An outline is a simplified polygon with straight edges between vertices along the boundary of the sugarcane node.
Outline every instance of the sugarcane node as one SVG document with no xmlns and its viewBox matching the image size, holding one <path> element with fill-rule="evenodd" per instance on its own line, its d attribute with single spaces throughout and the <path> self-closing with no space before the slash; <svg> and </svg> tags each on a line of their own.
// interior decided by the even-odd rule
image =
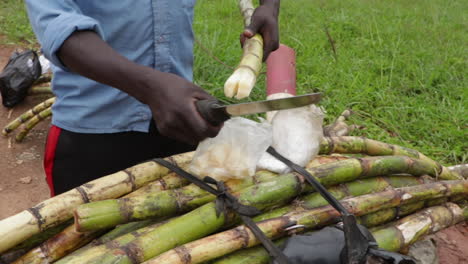
<svg viewBox="0 0 468 264">
<path fill-rule="evenodd" d="M 177 254 L 178 254 L 180 260 L 185 264 L 185 263 L 187 264 L 191 263 L 191 256 L 187 248 L 182 245 L 182 246 L 177 247 L 174 249 Z"/>
<path fill-rule="evenodd" d="M 137 188 L 137 186 L 135 182 L 136 180 L 134 179 L 136 179 L 132 172 L 130 170 L 126 169 L 124 169 L 123 172 L 127 174 L 128 178 L 128 182 L 131 186 L 131 188 L 132 192 L 136 190 Z"/>
<path fill-rule="evenodd" d="M 242 238 L 242 248 L 247 248 L 250 243 L 250 237 L 247 232 L 247 227 L 245 226 L 241 226 L 236 228 L 235 229 L 234 227 L 233 232 L 237 234 L 237 238 L 238 237 Z"/>
<path fill-rule="evenodd" d="M 44 225 L 46 222 L 40 213 L 41 208 L 43 208 L 44 204 L 43 205 L 42 203 L 37 206 L 27 209 L 27 211 L 33 215 L 37 222 L 38 229 L 42 232 L 43 230 L 44 232 Z"/>
<path fill-rule="evenodd" d="M 82 199 L 84 203 L 89 203 L 90 201 L 90 200 L 85 190 L 80 186 L 79 186 L 75 188 L 81 196 Z"/>
</svg>

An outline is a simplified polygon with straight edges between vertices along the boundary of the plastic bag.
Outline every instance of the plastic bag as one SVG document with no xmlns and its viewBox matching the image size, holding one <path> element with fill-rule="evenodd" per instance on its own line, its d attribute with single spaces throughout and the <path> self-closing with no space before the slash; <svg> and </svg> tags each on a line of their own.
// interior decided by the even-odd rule
<svg viewBox="0 0 468 264">
<path fill-rule="evenodd" d="M 323 111 L 315 105 L 310 106 L 280 111 L 272 118 L 273 136 L 273 141 L 272 146 L 283 156 L 295 163 L 301 166 L 305 166 L 309 162 L 319 153 L 320 143 L 323 137 L 323 127 L 322 129 L 324 115 Z M 264 169 L 282 174 L 292 171 L 289 167 L 266 152 L 260 160 L 258 164 L 258 169 Z"/>
<path fill-rule="evenodd" d="M 291 264 L 307 264 L 311 263 L 330 264 L 347 264 L 344 233 L 342 229 L 337 227 L 326 227 L 318 231 L 294 236 L 287 239 L 287 240 L 283 247 L 283 252 L 289 260 Z M 397 253 L 378 250 L 379 256 L 383 258 L 376 259 L 369 253 L 367 253 L 367 261 L 379 261 L 372 263 L 400 264 L 415 264 L 415 262 L 409 257 L 401 255 Z M 375 241 L 368 229 L 361 225 L 358 225 L 359 228 L 369 241 Z"/>
<path fill-rule="evenodd" d="M 272 142 L 272 134 L 271 125 L 266 122 L 260 123 L 250 120 L 244 118 L 236 117 L 225 122 L 223 127 L 217 137 L 213 138 L 209 138 L 200 143 L 197 149 L 189 169 L 193 173 L 201 177 L 209 176 L 219 181 L 225 181 L 231 179 L 241 179 L 255 175 L 257 162 Z"/>
<path fill-rule="evenodd" d="M 10 58 L 2 73 L 0 75 L 0 92 L 2 96 L 2 102 L 5 107 L 12 107 L 23 101 L 27 94 L 28 90 L 41 75 L 42 71 L 40 63 L 37 55 L 32 49 L 21 53 L 15 52 Z"/>
</svg>

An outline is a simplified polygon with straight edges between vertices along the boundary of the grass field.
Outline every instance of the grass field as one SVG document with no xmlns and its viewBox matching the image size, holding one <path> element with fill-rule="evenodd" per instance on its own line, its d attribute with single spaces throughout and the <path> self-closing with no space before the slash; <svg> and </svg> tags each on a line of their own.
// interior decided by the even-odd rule
<svg viewBox="0 0 468 264">
<path fill-rule="evenodd" d="M 332 119 L 348 107 L 358 112 L 351 121 L 366 128 L 354 134 L 414 148 L 446 164 L 467 163 L 468 129 L 467 97 L 468 93 L 467 70 L 468 25 L 467 20 L 468 1 L 424 0 L 417 1 L 397 0 L 392 1 L 374 0 L 343 1 L 339 0 L 282 0 L 280 24 L 281 30 L 281 42 L 294 48 L 297 52 L 298 92 L 303 93 L 322 91 L 326 96 L 321 105 L 327 110 L 327 119 Z M 240 54 L 238 37 L 242 29 L 241 20 L 234 0 L 198 0 L 194 25 L 196 36 L 203 46 L 228 65 L 235 67 Z M 30 29 L 20 0 L 3 0 L 0 4 L 0 34 L 8 36 L 3 42 L 31 44 L 34 38 Z M 202 49 L 196 45 L 195 79 L 198 84 L 224 100 L 222 87 L 231 70 L 217 62 Z M 250 100 L 264 99 L 264 76 L 262 76 Z M 327 34 L 327 30 L 335 46 L 335 54 Z"/>
</svg>

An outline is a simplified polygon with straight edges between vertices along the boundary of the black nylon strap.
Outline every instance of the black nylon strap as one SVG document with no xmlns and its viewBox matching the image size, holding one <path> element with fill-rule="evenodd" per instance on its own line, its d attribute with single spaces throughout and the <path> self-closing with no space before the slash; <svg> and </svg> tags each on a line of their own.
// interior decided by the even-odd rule
<svg viewBox="0 0 468 264">
<path fill-rule="evenodd" d="M 273 148 L 269 147 L 267 150 L 268 153 L 282 162 L 296 172 L 304 176 L 308 183 L 312 185 L 321 196 L 342 215 L 343 225 L 345 240 L 346 263 L 353 264 L 360 264 L 365 262 L 367 253 L 370 246 L 369 242 L 366 237 L 361 231 L 357 225 L 356 219 L 354 215 L 349 213 L 343 205 L 327 191 L 325 187 L 312 176 L 307 170 L 291 161 L 280 154 Z"/>
<path fill-rule="evenodd" d="M 300 166 L 294 163 L 280 154 L 273 148 L 269 147 L 267 150 L 268 153 L 282 162 L 296 172 L 302 175 L 321 195 L 331 205 L 339 212 L 343 215 L 349 215 L 349 214 L 345 207 L 334 197 L 327 191 L 325 187 L 314 178 L 307 170 Z"/>
<path fill-rule="evenodd" d="M 282 251 L 277 248 L 273 243 L 261 230 L 257 225 L 250 217 L 260 214 L 262 212 L 254 207 L 241 204 L 236 197 L 227 192 L 226 188 L 223 182 L 220 182 L 210 177 L 205 177 L 203 181 L 173 164 L 163 159 L 153 159 L 153 161 L 167 168 L 182 177 L 193 183 L 202 189 L 216 196 L 217 196 L 216 203 L 216 212 L 218 217 L 221 212 L 226 212 L 227 208 L 231 209 L 240 215 L 241 218 L 244 223 L 252 232 L 255 236 L 263 245 L 271 257 L 275 259 L 278 264 L 291 264 Z M 213 184 L 217 186 L 217 189 L 214 188 L 208 184 Z"/>
</svg>

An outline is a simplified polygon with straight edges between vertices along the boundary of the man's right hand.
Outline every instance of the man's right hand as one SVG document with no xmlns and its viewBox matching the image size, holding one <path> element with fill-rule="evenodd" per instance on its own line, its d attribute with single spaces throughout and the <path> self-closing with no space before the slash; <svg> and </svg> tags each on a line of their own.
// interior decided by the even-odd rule
<svg viewBox="0 0 468 264">
<path fill-rule="evenodd" d="M 161 72 L 150 69 L 145 73 L 144 84 L 145 94 L 143 102 L 151 108 L 156 125 L 161 134 L 191 144 L 195 144 L 208 137 L 215 137 L 220 130 L 221 126 L 216 127 L 211 125 L 201 116 L 196 108 L 195 104 L 196 100 L 213 99 L 213 97 L 196 85 L 174 74 Z"/>
<path fill-rule="evenodd" d="M 186 80 L 174 74 L 160 72 L 151 68 L 136 64 L 119 54 L 100 38 L 95 32 L 89 31 L 74 32 L 64 43 L 58 52 L 59 57 L 66 67 L 79 74 L 93 80 L 116 88 L 125 92 L 150 107 L 157 126 L 161 134 L 194 145 L 206 138 L 216 136 L 222 126 L 214 127 L 201 117 L 196 108 L 195 101 L 213 98 L 201 88 Z"/>
</svg>

